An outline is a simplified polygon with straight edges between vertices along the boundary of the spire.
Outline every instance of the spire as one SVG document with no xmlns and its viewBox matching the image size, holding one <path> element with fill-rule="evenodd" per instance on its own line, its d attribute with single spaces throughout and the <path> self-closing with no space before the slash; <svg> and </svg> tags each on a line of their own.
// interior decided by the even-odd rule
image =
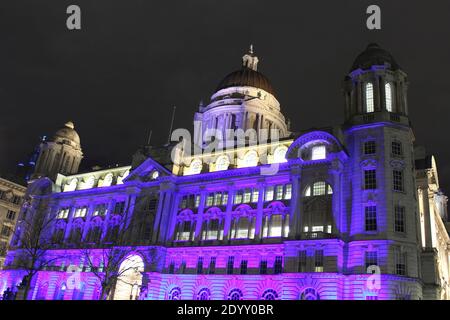
<svg viewBox="0 0 450 320">
<path fill-rule="evenodd" d="M 258 58 L 254 53 L 253 43 L 252 45 L 251 43 L 249 50 L 249 52 L 245 54 L 242 58 L 243 63 L 243 67 L 246 68 L 253 69 L 251 70 L 257 71 Z"/>
</svg>

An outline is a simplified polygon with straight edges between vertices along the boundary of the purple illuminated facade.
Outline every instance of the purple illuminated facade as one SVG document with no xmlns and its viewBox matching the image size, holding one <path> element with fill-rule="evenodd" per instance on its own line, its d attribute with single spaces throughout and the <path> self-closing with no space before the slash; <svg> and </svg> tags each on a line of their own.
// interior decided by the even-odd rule
<svg viewBox="0 0 450 320">
<path fill-rule="evenodd" d="M 150 148 L 136 156 L 132 166 L 72 175 L 60 175 L 54 180 L 43 177 L 31 183 L 21 215 L 34 215 L 40 212 L 56 217 L 48 236 L 54 238 L 54 248 L 45 253 L 54 262 L 33 276 L 28 299 L 99 299 L 101 288 L 98 280 L 87 265 L 80 248 L 89 246 L 93 262 L 101 270 L 103 264 L 101 251 L 118 233 L 127 231 L 127 245 L 119 247 L 139 265 L 135 274 L 124 275 L 129 281 L 118 282 L 108 296 L 112 299 L 291 299 L 433 299 L 438 297 L 436 285 L 424 280 L 421 259 L 423 253 L 414 160 L 414 138 L 408 117 L 406 75 L 387 52 L 372 43 L 358 57 L 344 81 L 345 121 L 344 125 L 293 134 L 281 113 L 271 83 L 256 70 L 257 58 L 252 51 L 244 57 L 242 69 L 231 74 L 222 81 L 208 106 L 202 106 L 194 118 L 204 125 L 223 130 L 231 128 L 254 129 L 259 133 L 266 128 L 279 130 L 280 138 L 270 149 L 264 165 L 261 145 L 236 148 L 221 154 L 209 154 L 210 162 L 205 161 L 205 156 L 181 156 L 190 160 L 186 165 L 168 163 L 160 153 Z M 20 232 L 16 232 L 0 278 L 0 290 L 18 285 L 26 273 L 13 267 L 21 246 Z M 67 271 L 69 266 L 77 266 L 78 287 L 71 289 L 67 282 L 74 274 Z M 279 163 L 275 174 L 261 174 L 261 167 Z M 75 242 L 75 229 L 81 232 Z"/>
</svg>

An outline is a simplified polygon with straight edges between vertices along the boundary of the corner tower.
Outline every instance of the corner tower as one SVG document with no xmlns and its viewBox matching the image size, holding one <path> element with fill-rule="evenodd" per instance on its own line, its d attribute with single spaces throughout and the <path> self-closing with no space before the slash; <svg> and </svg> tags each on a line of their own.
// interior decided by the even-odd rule
<svg viewBox="0 0 450 320">
<path fill-rule="evenodd" d="M 253 50 L 253 46 L 250 46 L 250 50 L 242 58 L 242 68 L 229 74 L 220 82 L 215 92 L 211 97 L 209 104 L 205 106 L 201 105 L 194 118 L 195 126 L 196 143 L 201 146 L 205 143 L 202 138 L 208 129 L 215 129 L 222 133 L 222 136 L 228 138 L 225 131 L 232 130 L 241 129 L 245 131 L 249 129 L 254 129 L 258 137 L 258 141 L 263 138 L 262 129 L 268 130 L 270 140 L 270 130 L 276 130 L 280 138 L 289 136 L 289 129 L 285 118 L 281 112 L 279 103 L 276 97 L 275 91 L 268 78 L 258 71 L 258 66 L 259 60 Z"/>
<path fill-rule="evenodd" d="M 407 90 L 407 75 L 401 69 L 391 54 L 376 44 L 369 44 L 363 52 L 358 55 L 344 81 L 345 111 L 345 124 L 344 128 L 346 143 L 350 156 L 347 167 L 349 182 L 345 187 L 345 196 L 351 204 L 348 208 L 348 217 L 349 255 L 347 269 L 352 273 L 367 273 L 367 265 L 376 265 L 387 279 L 380 289 L 379 296 L 383 297 L 389 292 L 401 299 L 422 298 L 421 284 L 412 280 L 420 277 L 418 266 L 419 254 L 418 250 L 420 237 L 417 226 L 417 206 L 415 181 L 413 148 L 414 136 L 408 119 Z"/>
<path fill-rule="evenodd" d="M 69 121 L 64 126 L 56 132 L 52 140 L 42 142 L 39 147 L 39 154 L 34 173 L 32 179 L 34 179 L 46 176 L 53 180 L 55 180 L 58 173 L 68 175 L 77 173 L 79 168 L 80 163 L 83 157 L 79 136 L 75 129 L 73 122 Z"/>
</svg>

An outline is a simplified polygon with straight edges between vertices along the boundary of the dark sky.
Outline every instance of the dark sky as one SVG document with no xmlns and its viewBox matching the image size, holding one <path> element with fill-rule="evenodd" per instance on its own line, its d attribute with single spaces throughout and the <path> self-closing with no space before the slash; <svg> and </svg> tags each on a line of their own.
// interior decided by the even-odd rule
<svg viewBox="0 0 450 320">
<path fill-rule="evenodd" d="M 252 42 L 260 59 L 259 70 L 269 77 L 277 91 L 283 113 L 290 118 L 294 130 L 340 124 L 343 120 L 343 99 L 341 93 L 341 82 L 356 56 L 371 42 L 376 42 L 391 52 L 410 78 L 409 110 L 418 144 L 424 144 L 429 152 L 437 156 L 441 183 L 448 191 L 450 186 L 450 152 L 448 135 L 450 112 L 450 60 L 450 1 L 440 1 L 291 1 L 232 0 L 222 1 L 78 0 L 64 1 L 8 0 L 0 3 L 0 173 L 7 173 L 34 148 L 40 134 L 51 135 L 68 120 L 73 120 L 80 136 L 86 165 L 123 163 L 128 164 L 136 148 L 145 143 L 149 130 L 153 130 L 152 143 L 159 144 L 166 142 L 172 106 L 177 105 L 175 127 L 190 127 L 200 99 L 207 100 L 221 79 L 228 73 L 240 67 L 241 57 Z M 71 4 L 80 5 L 82 12 L 82 31 L 69 31 L 66 27 L 66 7 Z M 376 3 L 382 8 L 382 31 L 366 30 L 366 7 Z"/>
</svg>

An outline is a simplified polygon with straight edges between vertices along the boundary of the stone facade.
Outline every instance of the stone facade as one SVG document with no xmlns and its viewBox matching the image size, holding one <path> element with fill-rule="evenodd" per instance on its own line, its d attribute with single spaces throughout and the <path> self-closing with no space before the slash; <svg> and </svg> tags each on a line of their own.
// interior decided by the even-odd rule
<svg viewBox="0 0 450 320">
<path fill-rule="evenodd" d="M 207 106 L 202 106 L 194 118 L 202 125 L 195 129 L 201 138 L 193 141 L 203 151 L 194 155 L 187 152 L 190 146 L 182 143 L 167 151 L 175 155 L 174 163 L 167 164 L 156 161 L 150 154 L 133 165 L 80 174 L 60 173 L 53 181 L 43 177 L 32 182 L 21 214 L 25 217 L 42 215 L 53 222 L 41 236 L 51 244 L 45 255 L 50 262 L 32 278 L 28 299 L 99 299 L 102 295 L 101 276 L 110 265 L 104 256 L 112 248 L 125 257 L 116 271 L 124 271 L 107 296 L 112 299 L 365 299 L 448 299 L 449 267 L 446 198 L 439 190 L 435 162 L 426 161 L 414 152 L 414 137 L 408 118 L 406 75 L 388 53 L 372 43 L 357 59 L 344 81 L 345 121 L 343 125 L 295 134 L 290 132 L 272 87 L 256 69 L 258 60 L 252 51 L 243 58 L 243 69 L 225 78 Z M 207 128 L 223 132 L 227 129 L 255 130 L 258 143 L 236 143 L 231 137 L 233 148 L 209 151 L 201 134 Z M 0 289 L 17 286 L 27 271 L 16 267 L 24 246 L 20 231 L 8 255 L 1 278 Z M 264 129 L 276 129 L 279 139 L 264 139 Z M 75 277 L 78 286 L 69 285 Z"/>
</svg>

